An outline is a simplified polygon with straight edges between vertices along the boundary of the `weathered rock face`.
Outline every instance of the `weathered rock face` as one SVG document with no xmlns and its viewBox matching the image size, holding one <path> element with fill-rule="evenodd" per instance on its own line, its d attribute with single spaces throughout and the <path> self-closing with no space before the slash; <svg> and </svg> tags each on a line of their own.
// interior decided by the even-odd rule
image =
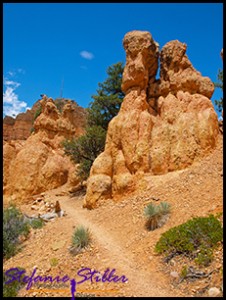
<svg viewBox="0 0 226 300">
<path fill-rule="evenodd" d="M 30 110 L 27 110 L 27 112 L 18 114 L 16 118 L 15 119 L 9 116 L 6 116 L 3 120 L 3 138 L 5 141 L 16 140 L 23 140 L 27 139 L 31 132 L 32 124 L 34 116 L 34 112 Z"/>
<path fill-rule="evenodd" d="M 83 207 L 92 208 L 97 206 L 99 200 L 126 193 L 136 189 L 143 177 L 144 173 L 161 174 L 185 168 L 192 164 L 196 159 L 200 158 L 214 147 L 218 133 L 218 119 L 210 99 L 215 87 L 208 77 L 204 77 L 198 72 L 194 68 L 186 55 L 186 45 L 177 41 L 171 41 L 164 46 L 159 55 L 159 47 L 148 32 L 132 31 L 125 35 L 123 43 L 126 53 L 126 64 L 123 75 L 122 88 L 126 95 L 117 116 L 111 120 L 108 127 L 107 138 L 104 152 L 94 161 L 87 184 L 87 192 Z M 160 55 L 160 79 L 155 79 L 158 69 L 158 61 Z"/>
<path fill-rule="evenodd" d="M 3 138 L 5 141 L 18 140 L 26 140 L 31 134 L 33 127 L 34 118 L 37 110 L 39 109 L 41 100 L 38 100 L 33 106 L 31 110 L 28 110 L 24 113 L 19 113 L 15 119 L 9 116 L 5 116 L 3 120 Z M 76 102 L 65 99 L 57 99 L 53 102 L 59 109 L 57 109 L 58 115 L 60 115 L 60 111 L 63 111 L 65 119 L 69 118 L 71 126 L 74 126 L 75 134 L 82 134 L 83 130 L 86 119 L 86 112 L 82 107 L 78 106 Z"/>
<path fill-rule="evenodd" d="M 76 125 L 79 120 L 73 121 L 74 112 L 72 103 L 67 103 L 63 109 L 62 114 L 60 114 L 52 99 L 45 97 L 41 102 L 42 108 L 42 112 L 37 118 L 34 123 L 35 132 L 25 141 L 14 141 L 4 142 L 3 151 L 4 160 L 3 164 L 4 178 L 4 195 L 13 197 L 16 201 L 20 202 L 28 196 L 40 193 L 50 189 L 56 188 L 66 183 L 71 183 L 75 184 L 80 182 L 75 177 L 75 167 L 68 157 L 64 156 L 64 152 L 60 143 L 66 138 L 70 138 L 78 136 L 83 133 L 84 129 L 85 117 L 83 113 L 83 121 L 77 128 Z"/>
</svg>

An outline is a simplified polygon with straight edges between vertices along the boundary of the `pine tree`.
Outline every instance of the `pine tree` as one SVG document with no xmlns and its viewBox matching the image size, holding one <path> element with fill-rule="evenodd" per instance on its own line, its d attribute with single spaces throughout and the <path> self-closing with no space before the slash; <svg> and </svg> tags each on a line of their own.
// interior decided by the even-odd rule
<svg viewBox="0 0 226 300">
<path fill-rule="evenodd" d="M 102 83 L 98 84 L 99 88 L 97 91 L 97 95 L 93 95 L 92 97 L 94 101 L 90 103 L 88 110 L 88 125 L 91 126 L 95 125 L 100 126 L 107 131 L 108 124 L 113 117 L 116 116 L 120 108 L 122 101 L 124 97 L 124 94 L 121 89 L 122 75 L 124 69 L 123 64 L 120 62 L 110 66 L 107 70 L 108 78 Z"/>
<path fill-rule="evenodd" d="M 223 93 L 223 70 L 220 70 L 219 68 L 217 78 L 218 78 L 218 82 L 214 83 L 215 88 L 220 88 L 222 91 Z M 217 105 L 219 111 L 221 111 L 223 108 L 223 98 L 222 96 L 219 100 L 215 100 L 215 104 Z"/>
<path fill-rule="evenodd" d="M 87 179 L 89 175 L 90 169 L 94 160 L 104 149 L 107 130 L 108 124 L 113 117 L 116 116 L 120 108 L 124 95 L 125 94 L 121 91 L 121 87 L 123 68 L 123 64 L 120 62 L 110 66 L 107 70 L 108 78 L 102 83 L 98 83 L 99 88 L 97 91 L 97 95 L 92 96 L 94 101 L 89 104 L 88 113 L 88 118 L 86 132 L 84 135 L 76 139 L 69 141 L 64 141 L 63 145 L 65 153 L 70 156 L 75 163 L 79 163 L 79 166 L 77 175 L 80 177 L 81 181 Z"/>
</svg>

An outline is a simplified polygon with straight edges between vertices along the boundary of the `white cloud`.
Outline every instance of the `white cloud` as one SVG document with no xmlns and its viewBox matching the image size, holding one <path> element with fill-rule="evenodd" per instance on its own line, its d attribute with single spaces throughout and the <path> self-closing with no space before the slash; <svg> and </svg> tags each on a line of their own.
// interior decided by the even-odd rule
<svg viewBox="0 0 226 300">
<path fill-rule="evenodd" d="M 9 71 L 8 73 L 11 77 L 15 76 L 15 72 L 13 71 Z"/>
<path fill-rule="evenodd" d="M 94 57 L 93 53 L 89 52 L 85 50 L 84 50 L 80 52 L 81 57 L 86 58 L 84 59 L 92 60 Z"/>
<path fill-rule="evenodd" d="M 3 82 L 5 91 L 3 93 L 3 115 L 14 116 L 24 111 L 29 107 L 27 107 L 27 103 L 24 101 L 20 101 L 18 96 L 15 92 L 15 91 L 20 85 L 20 83 L 6 79 L 5 77 Z"/>
<path fill-rule="evenodd" d="M 21 68 L 17 68 L 19 69 L 14 70 L 16 69 L 8 71 L 7 74 L 9 77 L 14 77 L 18 74 L 25 74 L 25 70 Z"/>
<path fill-rule="evenodd" d="M 12 89 L 15 89 L 20 86 L 20 83 L 13 81 L 9 81 L 11 80 L 4 79 L 4 85 L 7 86 L 12 86 Z"/>
</svg>

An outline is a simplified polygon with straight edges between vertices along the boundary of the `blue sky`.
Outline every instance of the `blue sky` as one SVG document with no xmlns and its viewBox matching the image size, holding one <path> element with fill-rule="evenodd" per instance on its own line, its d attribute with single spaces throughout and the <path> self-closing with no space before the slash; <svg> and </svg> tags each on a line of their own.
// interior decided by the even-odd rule
<svg viewBox="0 0 226 300">
<path fill-rule="evenodd" d="M 31 107 L 40 97 L 43 93 L 54 98 L 60 97 L 63 85 L 63 97 L 75 100 L 80 106 L 87 107 L 92 100 L 91 96 L 95 94 L 98 87 L 98 82 L 103 82 L 106 78 L 106 71 L 109 66 L 120 61 L 125 62 L 125 54 L 122 44 L 123 37 L 130 30 L 142 30 L 149 31 L 161 49 L 168 41 L 177 39 L 187 44 L 187 54 L 194 67 L 204 75 L 210 77 L 212 81 L 216 82 L 218 69 L 223 67 L 220 52 L 223 46 L 223 3 L 167 3 L 47 3 L 4 3 L 3 8 L 3 114 L 15 115 Z M 220 89 L 216 89 L 212 99 L 219 99 L 221 95 Z"/>
</svg>

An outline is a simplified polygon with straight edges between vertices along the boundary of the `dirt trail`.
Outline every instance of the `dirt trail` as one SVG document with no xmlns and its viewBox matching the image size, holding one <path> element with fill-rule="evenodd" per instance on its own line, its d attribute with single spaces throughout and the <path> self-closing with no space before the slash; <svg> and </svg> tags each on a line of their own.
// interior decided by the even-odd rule
<svg viewBox="0 0 226 300">
<path fill-rule="evenodd" d="M 95 224 L 95 220 L 90 215 L 88 210 L 81 208 L 81 202 L 76 202 L 76 207 L 71 199 L 66 199 L 62 202 L 68 215 L 73 217 L 80 224 L 92 229 L 92 234 L 95 240 L 101 248 L 105 250 L 105 257 L 107 257 L 108 265 L 120 272 L 119 276 L 120 275 L 125 275 L 129 280 L 128 285 L 125 285 L 125 290 L 123 287 L 124 292 L 128 291 L 131 295 L 131 291 L 133 291 L 132 293 L 137 296 L 149 296 L 153 297 L 168 296 L 175 296 L 175 292 L 170 294 L 168 286 L 166 291 L 159 281 L 159 278 L 155 276 L 155 273 L 148 272 L 141 267 L 142 266 L 137 266 L 137 262 L 134 254 L 133 254 L 120 243 L 120 237 L 115 237 L 107 228 L 105 223 L 102 226 Z"/>
</svg>

